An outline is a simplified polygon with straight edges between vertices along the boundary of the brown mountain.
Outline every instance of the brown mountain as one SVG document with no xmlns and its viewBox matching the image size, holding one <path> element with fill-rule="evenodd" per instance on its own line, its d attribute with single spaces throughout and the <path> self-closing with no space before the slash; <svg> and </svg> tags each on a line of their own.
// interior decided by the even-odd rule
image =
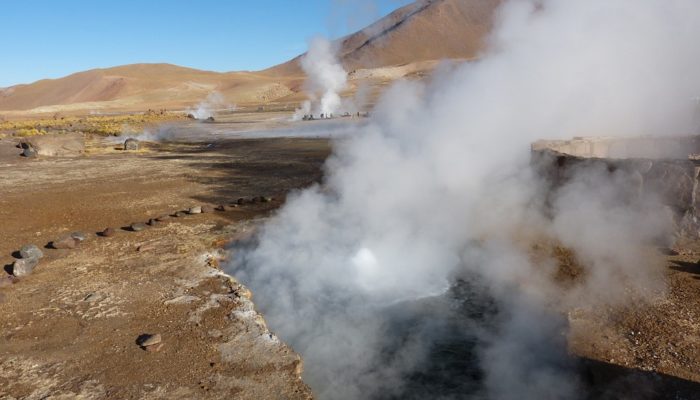
<svg viewBox="0 0 700 400">
<path fill-rule="evenodd" d="M 63 78 L 42 80 L 29 84 L 0 89 L 0 110 L 30 110 L 34 112 L 77 111 L 84 110 L 136 111 L 151 108 L 178 108 L 190 106 L 200 101 L 212 92 L 220 92 L 228 102 L 242 105 L 299 100 L 304 75 L 299 66 L 299 57 L 261 72 L 238 72 L 222 73 L 192 69 L 168 64 L 138 64 L 80 72 Z M 385 81 L 431 67 L 435 64 L 428 61 L 448 58 L 467 59 L 476 57 L 490 28 L 493 14 L 501 0 L 429 0 L 417 2 L 401 8 L 362 30 L 338 40 L 339 56 L 348 71 L 363 70 L 362 77 L 381 76 L 381 81 Z"/>
<path fill-rule="evenodd" d="M 483 39 L 491 27 L 494 12 L 502 0 L 430 0 L 416 2 L 398 9 L 385 17 L 364 29 L 339 40 L 340 58 L 347 70 L 374 68 L 407 64 L 422 61 L 446 59 L 468 59 L 476 57 L 483 46 Z M 299 57 L 264 71 L 281 75 L 300 74 Z"/>
</svg>

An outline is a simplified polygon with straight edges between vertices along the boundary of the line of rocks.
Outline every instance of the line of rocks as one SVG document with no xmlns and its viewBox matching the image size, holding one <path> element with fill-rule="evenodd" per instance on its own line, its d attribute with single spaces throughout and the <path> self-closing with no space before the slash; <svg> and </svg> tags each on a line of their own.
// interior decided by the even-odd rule
<svg viewBox="0 0 700 400">
<path fill-rule="evenodd" d="M 239 198 L 234 202 L 227 204 L 221 204 L 215 207 L 209 205 L 193 206 L 186 210 L 178 211 L 172 214 L 166 214 L 150 219 L 145 223 L 137 222 L 130 224 L 127 230 L 133 232 L 140 232 L 150 227 L 154 227 L 173 218 L 181 218 L 186 216 L 207 213 L 232 211 L 242 205 L 265 203 L 271 202 L 274 198 L 262 196 L 257 196 L 253 197 L 243 197 Z M 44 256 L 43 252 L 35 244 L 28 244 L 23 246 L 19 251 L 20 258 L 14 261 L 12 265 L 12 274 L 4 277 L 0 280 L 0 286 L 16 283 L 16 277 L 22 277 L 31 274 L 38 264 L 40 259 Z M 71 250 L 77 248 L 83 241 L 87 240 L 88 236 L 82 232 L 77 231 L 69 234 L 62 235 L 48 244 L 47 248 Z M 117 232 L 114 228 L 108 227 L 102 231 L 97 233 L 97 236 L 106 238 L 113 237 Z M 145 250 L 139 247 L 139 251 Z"/>
</svg>

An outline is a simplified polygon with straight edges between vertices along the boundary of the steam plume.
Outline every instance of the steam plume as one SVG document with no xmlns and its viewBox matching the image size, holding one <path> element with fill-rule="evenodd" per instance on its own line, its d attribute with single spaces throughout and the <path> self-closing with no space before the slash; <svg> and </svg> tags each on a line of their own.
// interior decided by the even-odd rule
<svg viewBox="0 0 700 400">
<path fill-rule="evenodd" d="M 296 114 L 320 114 L 329 115 L 338 112 L 342 104 L 340 92 L 346 88 L 347 82 L 347 73 L 336 57 L 336 50 L 333 43 L 322 37 L 317 37 L 311 40 L 308 52 L 301 59 L 301 67 L 307 75 L 306 88 L 309 94 L 309 99 Z"/>
<path fill-rule="evenodd" d="M 570 308 L 624 300 L 625 287 L 642 292 L 661 287 L 654 271 L 658 260 L 641 251 L 653 237 L 668 230 L 668 222 L 654 196 L 630 197 L 624 173 L 583 170 L 551 197 L 546 208 L 544 186 L 528 166 L 529 143 L 536 139 L 594 135 L 684 134 L 694 131 L 693 100 L 700 91 L 700 47 L 695 43 L 700 34 L 700 4 L 692 0 L 651 1 L 588 1 L 526 0 L 506 2 L 500 10 L 488 51 L 477 61 L 441 71 L 429 84 L 402 82 L 388 90 L 378 104 L 370 122 L 353 135 L 336 142 L 334 155 L 327 161 L 325 187 L 315 186 L 290 196 L 284 208 L 263 227 L 257 246 L 240 252 L 230 271 L 251 286 L 272 330 L 303 355 L 307 370 L 305 378 L 321 398 L 411 397 L 406 388 L 441 340 L 455 332 L 474 345 L 473 360 L 480 370 L 480 384 L 470 392 L 430 394 L 435 398 L 445 396 L 508 399 L 577 398 L 578 383 L 560 343 L 565 326 L 560 314 Z M 553 278 L 554 259 L 533 261 L 529 245 L 540 237 L 550 237 L 574 250 L 586 269 L 583 280 L 563 289 Z M 334 90 L 343 86 L 340 69 L 332 66 L 327 83 L 316 86 L 335 105 Z M 334 65 L 328 57 L 324 63 L 307 62 L 327 52 L 309 52 L 305 68 Z M 453 310 L 481 304 L 487 311 L 459 313 Z M 455 282 L 463 282 L 467 289 L 454 298 Z M 320 41 L 319 49 L 329 49 L 328 43 Z"/>
<path fill-rule="evenodd" d="M 196 120 L 205 120 L 214 116 L 214 111 L 224 108 L 230 111 L 234 111 L 237 106 L 229 104 L 221 93 L 217 92 L 211 92 L 207 97 L 198 104 L 196 108 L 189 110 L 189 112 Z"/>
</svg>

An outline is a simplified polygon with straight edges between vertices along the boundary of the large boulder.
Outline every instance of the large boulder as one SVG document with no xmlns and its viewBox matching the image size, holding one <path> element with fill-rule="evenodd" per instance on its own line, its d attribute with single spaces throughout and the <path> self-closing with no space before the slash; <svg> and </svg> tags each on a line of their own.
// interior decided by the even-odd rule
<svg viewBox="0 0 700 400">
<path fill-rule="evenodd" d="M 84 135 L 79 133 L 68 133 L 64 134 L 53 134 L 33 136 L 23 139 L 22 147 L 27 151 L 29 149 L 33 150 L 37 154 L 43 156 L 75 156 L 83 154 L 85 150 L 85 142 Z"/>
</svg>

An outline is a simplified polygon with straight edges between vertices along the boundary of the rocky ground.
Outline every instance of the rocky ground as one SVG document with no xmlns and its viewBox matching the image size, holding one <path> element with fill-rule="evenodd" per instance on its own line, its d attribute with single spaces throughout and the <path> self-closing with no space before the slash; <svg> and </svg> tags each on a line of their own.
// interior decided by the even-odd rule
<svg viewBox="0 0 700 400">
<path fill-rule="evenodd" d="M 320 166 L 328 153 L 328 141 L 297 139 L 244 140 L 148 146 L 132 152 L 117 151 L 101 140 L 88 140 L 87 156 L 22 158 L 12 139 L 0 139 L 0 261 L 9 273 L 22 245 L 35 243 L 45 255 L 30 275 L 14 280 L 1 271 L 0 296 L 0 399 L 78 398 L 83 399 L 171 399 L 212 398 L 287 399 L 312 397 L 301 378 L 302 362 L 297 354 L 266 329 L 264 319 L 255 310 L 248 290 L 218 268 L 228 255 L 224 249 L 228 242 L 249 234 L 258 220 L 280 205 L 287 191 L 310 184 L 320 178 Z M 52 249 L 48 244 L 64 234 L 80 230 L 88 238 L 74 249 Z M 164 218 L 161 222 L 134 233 L 130 225 L 201 205 L 206 213 Z M 271 201 L 230 205 L 257 196 L 272 197 Z M 106 238 L 97 234 L 110 226 L 115 235 Z M 219 205 L 225 205 L 224 211 L 212 210 Z"/>
<path fill-rule="evenodd" d="M 700 262 L 700 244 L 695 241 L 680 241 L 673 250 L 667 252 L 666 263 L 661 266 L 665 284 L 664 292 L 649 296 L 614 307 L 572 310 L 569 314 L 570 329 L 568 337 L 570 351 L 582 361 L 584 381 L 591 386 L 592 398 L 613 399 L 700 399 Z"/>
</svg>

